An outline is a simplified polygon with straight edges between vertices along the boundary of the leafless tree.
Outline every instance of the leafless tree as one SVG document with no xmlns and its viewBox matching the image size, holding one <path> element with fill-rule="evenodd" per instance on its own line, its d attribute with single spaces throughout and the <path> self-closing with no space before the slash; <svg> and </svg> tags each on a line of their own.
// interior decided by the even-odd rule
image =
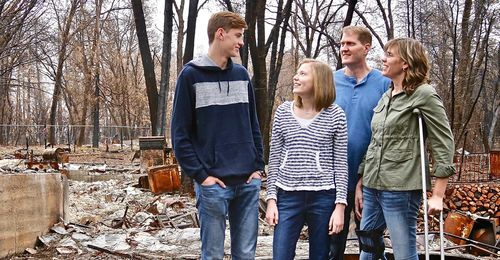
<svg viewBox="0 0 500 260">
<path fill-rule="evenodd" d="M 62 89 L 63 71 L 64 63 L 67 57 L 68 46 L 73 34 L 70 31 L 76 11 L 81 5 L 81 0 L 72 0 L 66 15 L 60 15 L 57 11 L 59 4 L 54 1 L 51 2 L 55 12 L 57 18 L 60 31 L 60 38 L 58 55 L 56 69 L 54 77 L 54 89 L 52 99 L 52 104 L 50 110 L 49 123 L 51 126 L 49 129 L 49 143 L 54 144 L 56 143 L 55 132 L 56 119 L 57 115 L 58 107 Z"/>
<path fill-rule="evenodd" d="M 132 8 L 134 13 L 134 17 L 136 24 L 136 29 L 142 61 L 146 83 L 147 93 L 149 106 L 151 125 L 152 135 L 157 135 L 157 130 L 158 92 L 156 82 L 156 78 L 155 74 L 154 65 L 150 50 L 143 10 L 141 0 L 132 0 Z"/>
<path fill-rule="evenodd" d="M 175 20 L 177 27 L 176 58 L 176 62 L 177 74 L 179 74 L 183 66 L 183 48 L 184 36 L 185 32 L 184 31 L 184 10 L 185 0 L 181 0 L 179 5 L 178 3 L 177 5 L 177 1 L 173 1 L 174 6 L 176 13 L 176 17 L 177 19 Z"/>
<path fill-rule="evenodd" d="M 164 14 L 163 43 L 162 54 L 161 69 L 161 73 L 160 92 L 158 98 L 158 118 L 157 120 L 158 124 L 156 132 L 160 135 L 165 135 L 166 104 L 167 96 L 169 92 L 170 65 L 171 57 L 172 34 L 173 24 L 173 5 L 172 0 L 165 0 Z"/>
</svg>

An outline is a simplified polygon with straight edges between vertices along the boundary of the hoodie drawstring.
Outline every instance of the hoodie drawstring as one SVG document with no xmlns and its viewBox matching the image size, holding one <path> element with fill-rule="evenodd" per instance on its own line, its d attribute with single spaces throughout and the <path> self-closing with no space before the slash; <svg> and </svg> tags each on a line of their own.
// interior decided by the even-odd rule
<svg viewBox="0 0 500 260">
<path fill-rule="evenodd" d="M 220 94 L 222 91 L 221 83 L 220 78 L 219 71 L 217 74 L 217 79 L 219 91 Z M 229 81 L 226 81 L 227 85 L 227 93 L 226 91 L 227 96 L 229 96 L 230 86 Z"/>
</svg>

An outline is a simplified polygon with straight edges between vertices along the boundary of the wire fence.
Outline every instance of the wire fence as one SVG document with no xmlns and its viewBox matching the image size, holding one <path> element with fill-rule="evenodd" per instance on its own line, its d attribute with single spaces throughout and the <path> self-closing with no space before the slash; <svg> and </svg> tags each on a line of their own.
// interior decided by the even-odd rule
<svg viewBox="0 0 500 260">
<path fill-rule="evenodd" d="M 495 180 L 500 178 L 500 155 L 497 151 L 493 151 L 489 153 L 483 153 L 459 154 L 454 156 L 454 162 L 456 167 L 457 173 L 451 177 L 450 182 L 458 183 L 465 182 L 486 182 Z"/>
<path fill-rule="evenodd" d="M 454 158 L 454 162 L 458 173 L 450 178 L 451 183 L 491 181 L 500 179 L 500 151 L 493 151 L 489 153 L 474 153 L 465 155 L 457 154 Z M 0 145 L 5 146 L 20 146 L 43 145 L 48 146 L 48 130 L 51 125 L 14 125 L 0 124 Z M 100 126 L 99 137 L 98 139 L 100 144 L 108 145 L 113 144 L 121 144 L 122 148 L 126 146 L 133 149 L 133 140 L 137 140 L 141 136 L 147 136 L 151 135 L 151 131 L 150 127 L 129 126 Z M 93 125 L 54 125 L 56 144 L 60 146 L 63 145 L 73 146 L 75 145 L 88 146 L 92 145 L 93 135 Z"/>
<path fill-rule="evenodd" d="M 11 146 L 48 145 L 48 135 L 50 127 L 54 127 L 55 137 L 55 143 L 59 145 L 92 145 L 94 125 L 12 125 L 0 124 L 0 145 Z M 129 126 L 100 126 L 98 139 L 100 144 L 127 144 L 132 142 L 132 140 L 136 139 L 140 136 L 147 136 L 151 135 L 151 131 L 150 127 Z"/>
</svg>

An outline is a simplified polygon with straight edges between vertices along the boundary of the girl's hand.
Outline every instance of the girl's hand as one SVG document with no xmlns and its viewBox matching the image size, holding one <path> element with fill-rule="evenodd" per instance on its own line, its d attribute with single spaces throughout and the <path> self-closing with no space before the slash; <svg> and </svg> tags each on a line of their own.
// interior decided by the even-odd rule
<svg viewBox="0 0 500 260">
<path fill-rule="evenodd" d="M 279 216 L 277 207 L 276 200 L 272 199 L 270 199 L 267 201 L 266 220 L 266 221 L 269 225 L 274 226 L 278 224 L 278 222 Z"/>
<path fill-rule="evenodd" d="M 344 223 L 344 217 L 345 205 L 343 204 L 337 204 L 335 209 L 332 214 L 330 218 L 329 225 L 329 235 L 336 234 L 340 233 L 343 229 Z"/>
</svg>

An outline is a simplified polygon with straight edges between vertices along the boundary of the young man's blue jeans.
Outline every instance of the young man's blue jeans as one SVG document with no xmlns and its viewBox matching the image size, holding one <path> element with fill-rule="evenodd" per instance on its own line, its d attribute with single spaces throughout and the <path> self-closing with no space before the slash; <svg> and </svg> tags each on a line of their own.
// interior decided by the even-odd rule
<svg viewBox="0 0 500 260">
<path fill-rule="evenodd" d="M 416 228 L 418 211 L 423 193 L 419 190 L 409 191 L 387 191 L 379 190 L 363 187 L 363 207 L 360 228 L 363 231 L 383 230 L 387 227 L 389 231 L 390 237 L 395 259 L 401 260 L 404 259 L 418 259 L 416 244 Z M 383 238 L 381 235 L 374 241 L 364 237 L 360 237 L 361 242 L 373 247 L 378 247 L 383 244 Z M 359 258 L 363 260 L 372 259 L 376 259 L 374 253 L 370 253 L 363 250 Z"/>
<path fill-rule="evenodd" d="M 273 246 L 273 260 L 285 260 L 294 259 L 295 255 L 296 246 L 301 230 L 306 222 L 308 226 L 309 238 L 309 259 L 313 260 L 328 259 L 329 247 L 329 239 L 328 230 L 330 218 L 335 206 L 336 193 L 335 189 L 320 191 L 286 191 L 278 189 L 277 199 L 278 215 L 278 223 L 275 227 L 274 231 Z"/>
<path fill-rule="evenodd" d="M 201 259 L 206 260 L 216 259 L 217 260 L 223 259 L 224 255 L 224 244 L 226 225 L 226 217 L 229 218 L 231 241 L 231 251 L 232 259 L 236 260 L 245 259 L 254 259 L 256 247 L 258 231 L 258 204 L 261 181 L 260 179 L 253 179 L 249 184 L 245 183 L 237 185 L 227 185 L 223 188 L 217 184 L 206 186 L 195 184 L 195 189 L 201 229 L 201 239 L 202 243 L 201 254 Z"/>
</svg>

